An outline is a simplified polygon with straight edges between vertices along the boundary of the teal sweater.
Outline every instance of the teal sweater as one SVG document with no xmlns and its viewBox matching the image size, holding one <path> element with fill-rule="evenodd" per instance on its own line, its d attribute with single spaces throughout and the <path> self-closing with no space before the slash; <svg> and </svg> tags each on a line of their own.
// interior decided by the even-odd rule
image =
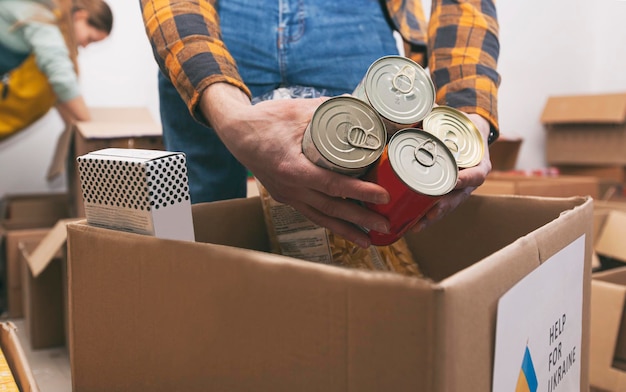
<svg viewBox="0 0 626 392">
<path fill-rule="evenodd" d="M 0 75 L 18 65 L 16 61 L 23 59 L 31 53 L 35 55 L 37 65 L 47 77 L 59 101 L 64 102 L 74 98 L 80 95 L 78 79 L 61 31 L 55 24 L 45 22 L 55 20 L 53 13 L 37 0 L 0 0 Z M 12 28 L 16 22 L 22 22 L 18 28 Z"/>
</svg>

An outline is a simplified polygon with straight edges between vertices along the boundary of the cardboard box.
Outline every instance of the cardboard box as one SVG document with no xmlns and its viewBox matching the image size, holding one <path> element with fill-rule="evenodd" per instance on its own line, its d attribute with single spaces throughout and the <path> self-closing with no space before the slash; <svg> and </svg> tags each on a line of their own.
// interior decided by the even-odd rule
<svg viewBox="0 0 626 392">
<path fill-rule="evenodd" d="M 68 257 L 71 373 L 74 391 L 142 390 L 309 391 L 449 391 L 482 392 L 491 390 L 497 305 L 502 295 L 571 243 L 584 241 L 579 257 L 582 270 L 580 340 L 580 391 L 588 391 L 588 327 L 592 238 L 592 200 L 588 198 L 548 198 L 473 195 L 453 213 L 424 232 L 405 237 L 417 262 L 429 279 L 409 278 L 392 273 L 344 269 L 270 254 L 263 213 L 259 197 L 193 205 L 196 242 L 174 241 L 93 227 L 84 221 L 68 224 Z"/>
<path fill-rule="evenodd" d="M 0 202 L 0 224 L 7 230 L 13 230 L 52 227 L 59 219 L 69 218 L 69 201 L 66 194 L 61 194 L 51 193 L 49 194 L 15 194 L 5 195 Z"/>
<path fill-rule="evenodd" d="M 513 138 L 506 138 L 501 135 L 496 141 L 489 146 L 490 154 L 490 159 L 492 163 L 492 171 L 508 171 L 516 168 L 517 161 L 522 142 L 523 140 L 519 138 L 511 139 Z"/>
<path fill-rule="evenodd" d="M 0 346 L 6 358 L 12 373 L 21 391 L 26 392 L 39 392 L 39 389 L 16 332 L 17 328 L 12 322 L 2 322 L 0 325 Z"/>
<path fill-rule="evenodd" d="M 151 150 L 110 148 L 92 152 L 77 158 L 81 182 L 82 192 L 87 221 L 92 225 L 170 239 L 194 241 L 194 235 L 185 154 L 181 153 Z"/>
<path fill-rule="evenodd" d="M 62 251 L 57 252 L 42 272 L 36 278 L 29 268 L 27 259 L 39 245 L 41 241 L 22 241 L 20 245 L 20 261 L 22 265 L 22 280 L 24 308 L 24 319 L 26 327 L 26 333 L 30 342 L 32 349 L 40 349 L 64 346 L 66 342 L 65 325 L 65 305 L 64 280 L 66 269 L 64 265 L 66 260 Z"/>
<path fill-rule="evenodd" d="M 542 113 L 541 120 L 546 129 L 546 161 L 552 165 L 570 164 L 613 165 L 626 165 L 626 105 L 626 93 L 614 94 L 559 96 L 549 97 Z"/>
<path fill-rule="evenodd" d="M 590 176 L 609 181 L 620 183 L 626 183 L 626 166 L 618 165 L 557 165 L 556 167 L 560 174 L 574 176 Z"/>
<path fill-rule="evenodd" d="M 22 282 L 22 264 L 20 261 L 20 243 L 26 241 L 39 241 L 46 236 L 50 229 L 40 228 L 42 229 L 20 230 L 13 230 L 6 233 L 5 240 L 7 294 L 7 306 L 8 316 L 12 318 L 20 318 L 24 317 L 24 290 Z"/>
<path fill-rule="evenodd" d="M 92 120 L 88 122 L 78 122 L 68 127 L 59 138 L 54 156 L 48 171 L 48 178 L 52 179 L 66 172 L 68 192 L 70 200 L 72 217 L 85 217 L 77 168 L 75 164 L 75 158 L 93 151 L 108 148 L 131 148 L 163 150 L 162 135 L 162 128 L 154 119 L 147 108 L 141 107 L 125 107 L 123 108 L 90 108 Z"/>
<path fill-rule="evenodd" d="M 593 387 L 604 391 L 615 392 L 626 390 L 626 312 L 626 267 L 621 267 L 593 274 L 591 302 L 591 330 L 590 353 L 590 382 Z"/>
<path fill-rule="evenodd" d="M 553 197 L 590 196 L 597 199 L 599 190 L 598 179 L 593 177 L 563 176 L 539 176 L 500 172 L 492 172 L 488 176 L 484 183 L 474 191 L 474 194 L 485 195 L 495 195 L 499 194 L 535 196 Z"/>
</svg>

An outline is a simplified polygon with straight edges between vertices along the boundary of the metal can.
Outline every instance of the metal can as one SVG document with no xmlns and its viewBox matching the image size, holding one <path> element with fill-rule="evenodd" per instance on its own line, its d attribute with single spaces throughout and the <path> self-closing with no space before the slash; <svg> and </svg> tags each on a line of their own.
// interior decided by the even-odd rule
<svg viewBox="0 0 626 392">
<path fill-rule="evenodd" d="M 458 168 L 467 168 L 477 165 L 482 160 L 484 153 L 484 143 L 482 135 L 478 129 L 467 115 L 460 111 L 454 108 L 446 106 L 437 106 L 424 118 L 422 126 L 423 130 L 433 134 L 443 141 L 453 154 L 457 162 Z"/>
<path fill-rule="evenodd" d="M 386 56 L 380 58 L 370 65 L 364 77 L 354 91 L 352 95 L 370 104 L 382 118 L 386 126 L 388 135 L 392 134 L 401 129 L 416 126 L 432 109 L 435 102 L 435 90 L 433 82 L 429 75 L 419 64 L 408 58 L 401 56 Z"/>
<path fill-rule="evenodd" d="M 365 203 L 366 207 L 388 218 L 390 222 L 390 234 L 369 230 L 368 235 L 373 245 L 388 245 L 398 240 L 432 207 L 440 200 L 442 196 L 453 190 L 457 182 L 459 169 L 452 154 L 443 142 L 434 135 L 417 128 L 409 128 L 398 131 L 393 135 L 379 160 L 364 177 L 364 179 L 378 184 L 385 188 L 390 194 L 390 202 L 386 204 L 377 204 Z"/>
<path fill-rule="evenodd" d="M 362 101 L 346 95 L 333 97 L 322 103 L 315 111 L 303 137 L 302 150 L 305 156 L 318 166 L 347 175 L 357 177 L 365 173 L 369 167 L 379 158 L 384 149 L 387 137 L 384 125 L 375 111 L 368 105 Z"/>
</svg>

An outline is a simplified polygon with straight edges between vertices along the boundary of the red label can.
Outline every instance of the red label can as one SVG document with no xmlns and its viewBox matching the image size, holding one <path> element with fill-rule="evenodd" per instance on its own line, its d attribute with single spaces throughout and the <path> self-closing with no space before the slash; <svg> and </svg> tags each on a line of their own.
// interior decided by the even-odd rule
<svg viewBox="0 0 626 392">
<path fill-rule="evenodd" d="M 390 233 L 386 234 L 370 230 L 368 235 L 373 245 L 388 245 L 398 240 L 432 207 L 440 200 L 442 196 L 453 190 L 457 182 L 459 170 L 454 157 L 443 141 L 429 133 L 417 128 L 406 128 L 395 133 L 391 138 L 378 162 L 365 174 L 364 179 L 380 185 L 390 193 L 390 202 L 386 204 L 377 204 L 365 203 L 366 207 L 388 218 L 390 222 Z"/>
</svg>

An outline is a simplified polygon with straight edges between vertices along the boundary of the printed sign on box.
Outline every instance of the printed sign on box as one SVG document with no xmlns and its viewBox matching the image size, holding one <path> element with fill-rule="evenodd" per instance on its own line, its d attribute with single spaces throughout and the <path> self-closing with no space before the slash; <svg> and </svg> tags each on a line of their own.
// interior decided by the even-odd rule
<svg viewBox="0 0 626 392">
<path fill-rule="evenodd" d="M 537 392 L 580 391 L 583 294 L 584 252 L 585 240 L 582 236 L 549 259 L 518 283 L 499 300 L 497 317 L 493 391 Z"/>
</svg>

